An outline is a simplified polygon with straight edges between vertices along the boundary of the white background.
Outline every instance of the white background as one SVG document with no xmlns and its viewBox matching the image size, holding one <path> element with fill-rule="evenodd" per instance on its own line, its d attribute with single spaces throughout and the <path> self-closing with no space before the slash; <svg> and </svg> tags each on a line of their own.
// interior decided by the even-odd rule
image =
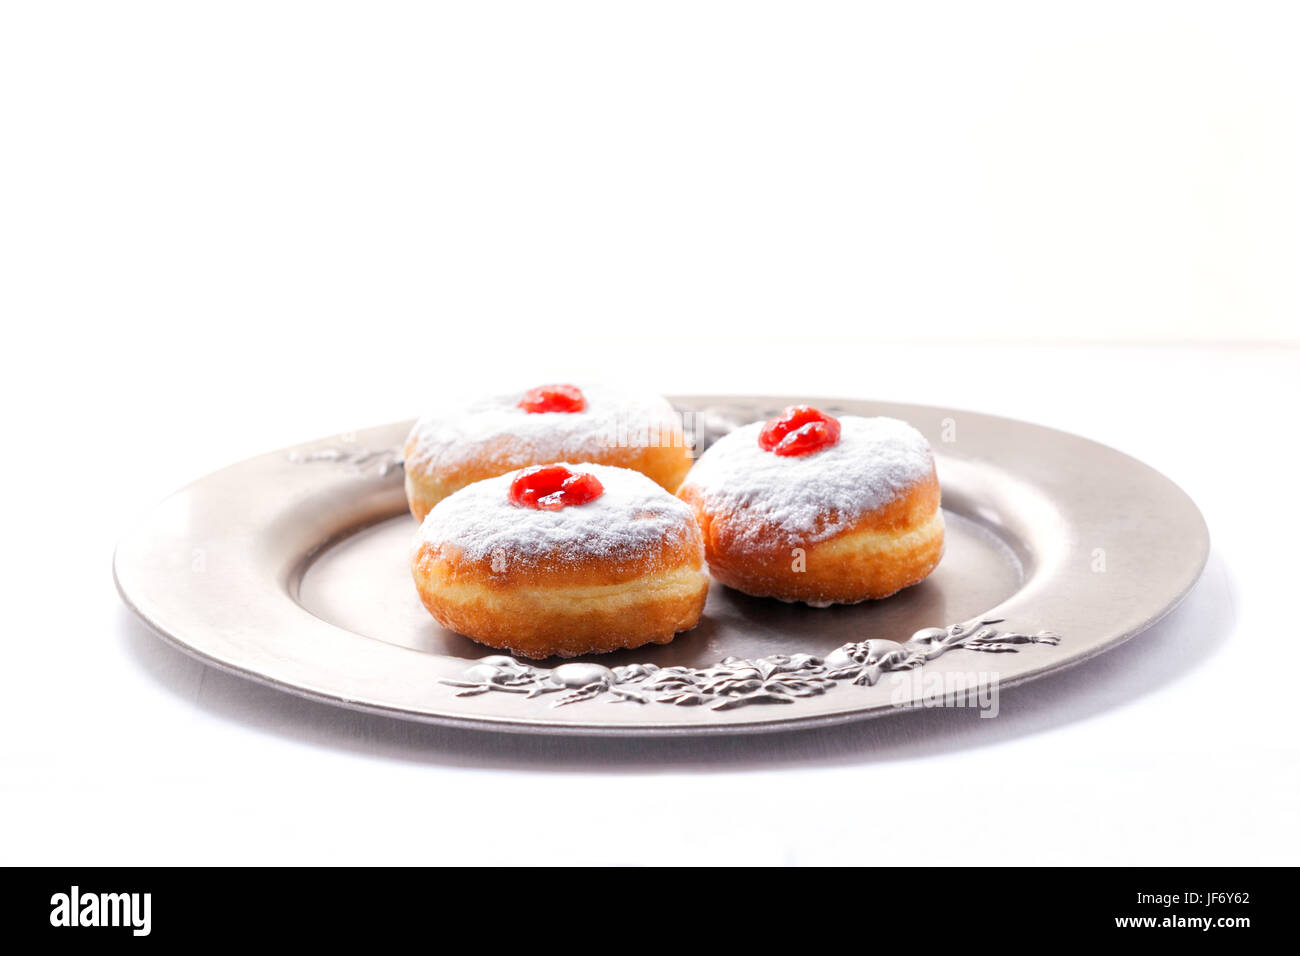
<svg viewBox="0 0 1300 956">
<path fill-rule="evenodd" d="M 1300 294 L 1300 29 L 1287 4 L 710 3 L 651 4 L 9 3 L 0 8 L 0 303 L 4 348 L 6 540 L 0 554 L 8 610 L 0 708 L 0 861 L 42 863 L 439 862 L 1296 863 L 1300 841 L 1293 685 L 1299 663 L 1291 596 Z M 153 639 L 119 604 L 108 571 L 113 542 L 161 496 L 228 461 L 317 436 L 411 416 L 438 397 L 544 380 L 634 379 L 665 392 L 804 392 L 926 402 L 1032 419 L 1108 442 L 1168 473 L 1203 506 L 1215 545 L 1207 574 L 1180 611 L 1140 639 L 1073 672 L 1007 692 L 997 721 L 935 711 L 833 730 L 720 742 L 544 741 L 442 730 L 335 712 L 202 668 Z"/>
</svg>

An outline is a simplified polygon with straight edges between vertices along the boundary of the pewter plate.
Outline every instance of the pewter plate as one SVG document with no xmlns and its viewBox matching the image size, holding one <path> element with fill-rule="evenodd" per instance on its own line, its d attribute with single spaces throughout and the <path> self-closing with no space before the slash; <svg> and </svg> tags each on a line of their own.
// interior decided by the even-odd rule
<svg viewBox="0 0 1300 956">
<path fill-rule="evenodd" d="M 714 584 L 700 626 L 665 645 L 569 662 L 517 662 L 438 626 L 420 606 L 406 564 L 416 524 L 405 508 L 398 451 L 410 422 L 381 426 L 253 458 L 208 476 L 166 500 L 119 544 L 114 574 L 125 602 L 162 637 L 202 661 L 283 690 L 346 707 L 410 719 L 505 731 L 621 735 L 730 733 L 816 725 L 889 714 L 941 702 L 975 701 L 975 689 L 996 681 L 1000 689 L 1069 667 L 1138 634 L 1176 606 L 1197 579 L 1208 556 L 1208 531 L 1196 506 L 1176 485 L 1141 462 L 1087 439 L 1023 422 L 945 408 L 837 399 L 704 396 L 673 399 L 702 448 L 727 430 L 803 400 L 835 412 L 900 417 L 923 431 L 935 450 L 948 528 L 946 557 L 927 581 L 884 601 L 822 609 L 751 598 Z"/>
</svg>

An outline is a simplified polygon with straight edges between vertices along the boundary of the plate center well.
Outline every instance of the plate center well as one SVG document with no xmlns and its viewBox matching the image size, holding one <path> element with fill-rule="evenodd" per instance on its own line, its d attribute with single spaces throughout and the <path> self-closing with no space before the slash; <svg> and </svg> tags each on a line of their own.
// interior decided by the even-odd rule
<svg viewBox="0 0 1300 956">
<path fill-rule="evenodd" d="M 752 658 L 773 654 L 803 652 L 821 656 L 845 642 L 874 638 L 904 640 L 920 627 L 949 625 L 976 616 L 1004 601 L 1022 587 L 1026 572 L 1010 545 L 984 524 L 945 508 L 946 552 L 937 570 L 924 582 L 883 601 L 820 609 L 749 597 L 714 583 L 700 625 L 665 646 L 652 646 L 598 657 L 606 665 L 643 661 L 664 665 L 708 666 L 728 656 Z M 348 536 L 321 552 L 303 573 L 297 596 L 302 606 L 325 621 L 373 639 L 434 654 L 473 659 L 496 652 L 441 627 L 428 614 L 417 597 L 407 562 L 417 523 L 405 512 Z"/>
</svg>

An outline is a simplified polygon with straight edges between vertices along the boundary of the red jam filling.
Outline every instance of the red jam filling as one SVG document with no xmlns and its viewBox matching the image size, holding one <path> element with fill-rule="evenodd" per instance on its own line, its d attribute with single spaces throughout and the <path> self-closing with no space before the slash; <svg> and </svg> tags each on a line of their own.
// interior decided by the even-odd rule
<svg viewBox="0 0 1300 956">
<path fill-rule="evenodd" d="M 526 392 L 517 406 L 527 412 L 532 413 L 556 412 L 567 413 L 583 412 L 587 406 L 586 398 L 577 386 L 560 384 L 539 386 Z"/>
<path fill-rule="evenodd" d="M 768 421 L 760 432 L 758 442 L 762 449 L 781 456 L 802 456 L 823 450 L 836 444 L 840 440 L 841 428 L 838 420 L 810 406 L 798 405 L 786 408 L 782 416 Z"/>
<path fill-rule="evenodd" d="M 603 486 L 595 476 L 589 473 L 575 472 L 562 465 L 546 465 L 528 469 L 518 475 L 511 484 L 509 495 L 513 504 L 537 509 L 557 511 L 565 507 L 585 504 L 601 496 L 604 491 Z"/>
</svg>

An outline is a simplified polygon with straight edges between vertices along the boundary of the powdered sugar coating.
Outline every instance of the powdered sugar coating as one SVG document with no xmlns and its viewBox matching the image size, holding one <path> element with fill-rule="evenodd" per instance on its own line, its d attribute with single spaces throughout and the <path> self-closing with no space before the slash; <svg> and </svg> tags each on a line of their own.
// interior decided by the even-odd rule
<svg viewBox="0 0 1300 956">
<path fill-rule="evenodd" d="M 438 468 L 456 468 L 478 460 L 502 469 L 522 467 L 539 462 L 588 460 L 599 455 L 601 449 L 680 443 L 681 420 L 670 404 L 657 394 L 627 392 L 596 384 L 579 385 L 588 403 L 585 411 L 529 413 L 517 407 L 524 390 L 445 407 L 419 419 L 407 440 L 406 468 L 423 472 Z"/>
<path fill-rule="evenodd" d="M 510 487 L 518 471 L 473 483 L 442 500 L 428 513 L 417 534 L 416 545 L 452 546 L 470 560 L 490 559 L 493 572 L 503 573 L 517 567 L 563 564 L 595 557 L 617 563 L 633 562 L 662 551 L 666 543 L 678 544 L 693 536 L 704 554 L 691 508 L 639 472 L 610 466 L 564 463 L 570 470 L 594 474 L 604 487 L 604 493 L 591 502 L 550 511 L 515 505 L 509 500 Z"/>
<path fill-rule="evenodd" d="M 783 457 L 761 449 L 757 441 L 765 422 L 748 424 L 722 437 L 700 457 L 682 486 L 696 489 L 705 511 L 712 515 L 742 513 L 754 518 L 754 537 L 776 534 L 790 544 L 825 540 L 899 497 L 931 474 L 934 457 L 924 437 L 906 422 L 886 417 L 840 416 L 841 440 L 832 447 L 809 455 Z"/>
</svg>

